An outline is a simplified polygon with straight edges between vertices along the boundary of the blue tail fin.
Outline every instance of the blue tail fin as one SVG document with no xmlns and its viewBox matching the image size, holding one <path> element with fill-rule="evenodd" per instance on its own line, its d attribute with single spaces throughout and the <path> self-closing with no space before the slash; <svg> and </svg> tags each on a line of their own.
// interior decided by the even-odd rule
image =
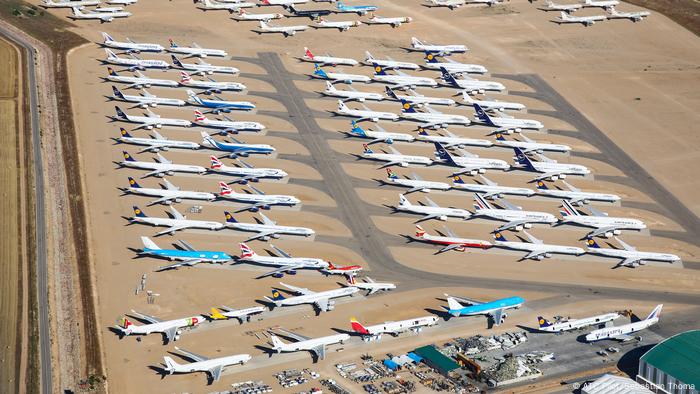
<svg viewBox="0 0 700 394">
<path fill-rule="evenodd" d="M 451 164 L 456 164 L 453 159 L 449 152 L 438 142 L 434 142 L 435 149 L 435 153 L 438 158 L 439 159 Z"/>
<path fill-rule="evenodd" d="M 328 76 L 323 69 L 322 70 L 316 62 L 314 65 L 314 74 L 320 77 L 328 79 Z"/>
<path fill-rule="evenodd" d="M 540 316 L 537 317 L 538 321 L 539 327 L 542 328 L 548 327 L 552 325 L 548 320 Z"/>
<path fill-rule="evenodd" d="M 456 87 L 460 86 L 454 77 L 454 76 L 447 71 L 444 67 L 440 67 L 441 72 L 441 76 L 445 81 L 447 83 Z"/>
<path fill-rule="evenodd" d="M 498 132 L 500 133 L 496 133 L 496 139 L 499 141 L 506 141 L 506 140 L 502 133 Z"/>
<path fill-rule="evenodd" d="M 590 238 L 586 238 L 586 243 L 589 248 L 600 248 L 596 241 L 592 238 L 588 237 Z"/>
<path fill-rule="evenodd" d="M 354 121 L 352 121 L 352 126 L 351 133 L 361 136 L 366 136 L 366 132 Z"/>
<path fill-rule="evenodd" d="M 115 109 L 117 117 L 124 119 L 128 118 L 127 117 L 125 113 L 117 106 L 115 106 Z"/>
<path fill-rule="evenodd" d="M 108 67 L 107 70 L 108 70 L 108 74 L 111 76 L 118 76 L 117 72 L 113 69 L 110 67 Z"/>
<path fill-rule="evenodd" d="M 541 190 L 548 190 L 548 188 L 545 183 L 544 181 L 540 180 L 538 181 L 537 182 L 537 188 Z"/>
<path fill-rule="evenodd" d="M 453 182 L 456 184 L 463 184 L 465 183 L 459 175 L 457 175 L 453 177 Z"/>
<path fill-rule="evenodd" d="M 147 217 L 139 207 L 135 206 L 133 206 L 133 210 L 135 217 L 139 217 L 143 218 Z"/>
<path fill-rule="evenodd" d="M 274 301 L 278 301 L 283 300 L 286 298 L 277 290 L 273 289 L 272 291 L 272 295 L 271 299 Z"/>
<path fill-rule="evenodd" d="M 524 166 L 529 169 L 534 170 L 534 167 L 530 158 L 526 156 L 524 152 L 519 148 L 515 147 L 514 149 L 515 155 L 515 159 L 519 164 Z"/>
<path fill-rule="evenodd" d="M 425 52 L 425 60 L 429 63 L 438 63 L 437 58 L 435 54 L 429 52 Z"/>
<path fill-rule="evenodd" d="M 132 162 L 137 161 L 128 153 L 129 152 L 123 151 L 123 155 L 124 161 Z"/>
<path fill-rule="evenodd" d="M 113 93 L 114 96 L 119 98 L 121 99 L 125 99 L 124 95 L 122 93 L 116 86 L 112 85 Z"/>
<path fill-rule="evenodd" d="M 383 67 L 382 67 L 376 63 L 373 63 L 374 71 L 375 71 L 375 75 L 387 75 Z"/>
<path fill-rule="evenodd" d="M 496 241 L 507 242 L 507 240 L 503 235 L 501 232 L 496 232 L 494 235 L 494 237 Z"/>
<path fill-rule="evenodd" d="M 429 135 L 427 131 L 422 127 L 420 127 L 418 133 L 418 134 L 423 136 L 427 136 Z"/>
<path fill-rule="evenodd" d="M 482 121 L 488 124 L 492 124 L 491 120 L 489 116 L 478 103 L 474 103 L 473 106 L 475 110 L 476 114 L 477 117 Z"/>
<path fill-rule="evenodd" d="M 125 128 L 120 128 L 120 133 L 122 137 L 130 138 L 132 137 Z"/>
<path fill-rule="evenodd" d="M 374 153 L 369 147 L 367 144 L 363 144 L 364 152 L 367 153 Z"/>
<path fill-rule="evenodd" d="M 402 107 L 402 111 L 406 113 L 415 113 L 417 112 L 413 105 L 410 103 L 402 99 L 401 101 Z"/>
<path fill-rule="evenodd" d="M 394 99 L 398 99 L 398 97 L 394 91 L 388 86 L 386 86 L 385 89 L 387 96 L 392 98 Z"/>
<path fill-rule="evenodd" d="M 128 177 L 129 186 L 133 188 L 141 188 L 141 187 L 132 177 Z"/>
<path fill-rule="evenodd" d="M 224 212 L 226 223 L 238 223 L 238 222 L 233 216 L 230 212 L 226 211 Z"/>
<path fill-rule="evenodd" d="M 184 68 L 182 64 L 178 58 L 174 55 L 171 54 L 171 58 L 173 62 L 174 65 L 180 68 Z"/>
</svg>

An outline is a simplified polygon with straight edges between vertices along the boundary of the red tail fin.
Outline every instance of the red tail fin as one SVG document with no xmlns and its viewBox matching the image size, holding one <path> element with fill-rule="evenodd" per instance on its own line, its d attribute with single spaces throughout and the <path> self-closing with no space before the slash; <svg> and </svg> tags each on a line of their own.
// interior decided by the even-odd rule
<svg viewBox="0 0 700 394">
<path fill-rule="evenodd" d="M 351 327 L 354 331 L 358 333 L 367 335 L 370 332 L 359 322 L 358 322 L 356 318 L 352 317 L 351 320 Z"/>
</svg>

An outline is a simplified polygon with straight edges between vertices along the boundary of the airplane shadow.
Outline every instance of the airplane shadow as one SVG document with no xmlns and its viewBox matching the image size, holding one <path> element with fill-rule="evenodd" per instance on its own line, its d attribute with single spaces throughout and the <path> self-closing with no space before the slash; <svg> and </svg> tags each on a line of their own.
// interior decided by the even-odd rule
<svg viewBox="0 0 700 394">
<path fill-rule="evenodd" d="M 115 327 L 111 326 L 107 328 L 119 337 L 120 340 L 124 338 L 125 336 L 123 332 Z"/>
<path fill-rule="evenodd" d="M 268 355 L 268 358 L 271 358 L 273 354 L 277 353 L 272 349 L 266 346 L 260 345 L 254 345 L 254 349 L 255 348 L 262 351 Z"/>
<path fill-rule="evenodd" d="M 161 379 L 161 380 L 165 378 L 168 374 L 168 373 L 162 366 L 156 365 L 150 365 L 147 367 L 156 373 L 156 374 L 160 375 Z"/>
<path fill-rule="evenodd" d="M 444 310 L 440 310 L 431 308 L 425 308 L 424 310 L 427 312 L 437 316 L 445 321 L 448 321 L 452 316 Z"/>
<path fill-rule="evenodd" d="M 362 335 L 352 330 L 348 330 L 340 328 L 332 328 L 330 329 L 340 334 L 346 334 L 352 336 L 360 336 Z"/>
<path fill-rule="evenodd" d="M 515 326 L 529 333 L 539 334 L 543 334 L 542 332 L 534 328 L 526 326 L 521 325 L 517 325 Z"/>
</svg>

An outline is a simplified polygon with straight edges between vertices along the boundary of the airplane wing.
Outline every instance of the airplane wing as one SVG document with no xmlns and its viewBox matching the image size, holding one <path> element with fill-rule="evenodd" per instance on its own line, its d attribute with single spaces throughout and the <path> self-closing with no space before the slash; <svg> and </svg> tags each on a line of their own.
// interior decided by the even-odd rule
<svg viewBox="0 0 700 394">
<path fill-rule="evenodd" d="M 472 305 L 478 305 L 483 303 L 483 302 L 476 300 L 463 297 L 449 296 L 451 295 L 445 294 L 443 295 L 446 297 L 450 297 L 454 299 L 463 304 Z"/>
<path fill-rule="evenodd" d="M 223 365 L 220 364 L 216 366 L 209 369 L 208 371 L 211 376 L 213 382 L 214 381 L 215 382 L 219 380 L 223 369 Z"/>
<path fill-rule="evenodd" d="M 143 123 L 133 129 L 136 130 L 146 128 L 147 128 L 150 126 L 154 127 L 158 127 L 162 126 L 160 123 L 156 122 L 143 122 Z"/>
<path fill-rule="evenodd" d="M 148 315 L 140 313 L 132 309 L 131 311 L 133 315 L 134 315 L 139 318 L 152 324 L 161 322 L 163 321 L 153 316 Z"/>
<path fill-rule="evenodd" d="M 141 153 L 149 151 L 153 151 L 153 150 L 161 147 L 158 145 L 152 144 L 154 145 L 150 145 L 138 151 L 137 153 Z"/>
<path fill-rule="evenodd" d="M 395 165 L 401 165 L 404 163 L 401 161 L 390 161 L 385 163 L 376 169 L 380 169 L 388 167 Z"/>
<path fill-rule="evenodd" d="M 596 229 L 592 231 L 587 235 L 590 237 L 594 237 L 599 236 L 618 229 L 618 227 L 614 226 L 608 226 L 606 227 L 601 227 Z"/>
<path fill-rule="evenodd" d="M 462 166 L 461 169 L 452 173 L 453 176 L 458 175 L 462 175 L 462 174 L 470 172 L 481 169 L 483 167 L 479 166 Z"/>
<path fill-rule="evenodd" d="M 523 231 L 523 232 L 527 237 L 531 243 L 536 244 L 542 244 L 543 242 L 543 241 L 533 236 L 526 231 Z"/>
<path fill-rule="evenodd" d="M 175 207 L 170 206 L 170 210 L 175 220 L 185 220 L 186 218 L 174 208 Z"/>
<path fill-rule="evenodd" d="M 437 218 L 441 216 L 440 214 L 428 214 L 415 221 L 414 223 L 419 223 L 428 220 Z"/>
<path fill-rule="evenodd" d="M 193 266 L 204 261 L 203 259 L 188 259 L 171 264 L 159 267 L 155 270 L 158 272 L 182 266 Z"/>
<path fill-rule="evenodd" d="M 179 242 L 183 248 L 184 248 L 189 251 L 196 251 L 196 249 L 190 245 L 190 244 L 183 240 L 179 240 Z"/>
<path fill-rule="evenodd" d="M 287 265 L 271 271 L 265 273 L 255 278 L 258 279 L 273 275 L 280 273 L 286 273 L 284 272 L 292 271 L 297 269 L 304 268 L 304 266 L 302 265 Z"/>
<path fill-rule="evenodd" d="M 494 182 L 482 175 L 480 175 L 480 177 L 484 182 L 486 185 L 493 186 L 497 186 L 497 183 Z"/>
<path fill-rule="evenodd" d="M 532 251 L 523 257 L 523 259 L 534 259 L 540 256 L 545 254 L 549 251 L 545 250 L 535 250 L 533 251 Z"/>
<path fill-rule="evenodd" d="M 154 170 L 147 173 L 142 177 L 145 178 L 153 176 L 156 176 L 160 174 L 163 174 L 169 171 L 166 169 L 160 169 L 158 170 Z"/>
<path fill-rule="evenodd" d="M 374 144 L 380 142 L 386 142 L 387 140 L 387 138 L 377 138 L 367 143 L 370 144 Z"/>
<path fill-rule="evenodd" d="M 411 176 L 413 180 L 421 181 L 424 179 L 418 175 L 414 173 L 411 173 Z"/>
<path fill-rule="evenodd" d="M 573 192 L 580 192 L 580 189 L 575 187 L 567 182 L 566 181 L 562 181 L 569 190 Z"/>
<path fill-rule="evenodd" d="M 462 247 L 462 245 L 460 244 L 450 244 L 438 250 L 438 253 L 442 253 L 445 252 Z"/>
<path fill-rule="evenodd" d="M 278 331 L 282 332 L 282 333 L 298 342 L 306 341 L 312 338 L 308 337 L 307 337 L 297 333 L 281 328 L 279 328 Z"/>
<path fill-rule="evenodd" d="M 292 256 L 287 253 L 283 250 L 279 248 L 274 246 L 275 245 L 269 245 L 284 257 L 287 258 L 292 258 Z"/>
<path fill-rule="evenodd" d="M 179 327 L 171 327 L 163 331 L 163 335 L 164 333 L 166 337 L 168 342 L 172 342 L 177 334 Z"/>
<path fill-rule="evenodd" d="M 497 228 L 496 231 L 502 231 L 507 230 L 529 223 L 529 221 L 525 220 L 516 220 L 507 223 Z"/>
<path fill-rule="evenodd" d="M 533 177 L 533 181 L 545 180 L 553 177 L 562 175 L 563 172 L 561 171 L 551 171 L 553 172 L 549 172 L 540 174 L 534 178 Z"/>
<path fill-rule="evenodd" d="M 457 149 L 458 153 L 463 157 L 472 158 L 478 158 L 479 156 L 463 149 Z"/>
<path fill-rule="evenodd" d="M 522 208 L 511 203 L 504 199 L 500 199 L 499 202 L 505 207 L 509 210 L 522 210 Z"/>
<path fill-rule="evenodd" d="M 175 349 L 186 357 L 196 362 L 199 362 L 208 360 L 209 358 L 206 357 L 177 347 Z"/>
<path fill-rule="evenodd" d="M 310 290 L 307 288 L 303 288 L 297 287 L 280 282 L 281 285 L 295 292 L 299 293 L 303 295 L 315 294 L 315 292 Z"/>
<path fill-rule="evenodd" d="M 328 311 L 329 298 L 324 298 L 316 301 L 313 303 L 322 311 Z"/>
<path fill-rule="evenodd" d="M 501 324 L 503 319 L 504 309 L 501 308 L 496 310 L 489 314 L 493 320 L 495 325 L 497 326 Z"/>
<path fill-rule="evenodd" d="M 276 231 L 268 231 L 264 232 L 261 232 L 245 240 L 247 241 L 244 242 L 247 242 L 258 239 L 267 237 L 277 233 Z"/>
<path fill-rule="evenodd" d="M 418 186 L 416 187 L 414 187 L 406 191 L 406 194 L 409 194 L 414 192 L 423 190 L 425 188 Z"/>
<path fill-rule="evenodd" d="M 594 208 L 589 206 L 588 209 L 593 216 L 600 217 L 607 217 L 608 215 L 607 213 L 600 211 Z"/>
<path fill-rule="evenodd" d="M 171 201 L 179 197 L 175 196 L 165 196 L 149 202 L 148 205 L 149 206 L 162 203 Z"/>
<path fill-rule="evenodd" d="M 609 337 L 611 338 L 625 342 L 634 339 L 634 336 L 633 336 L 626 334 L 622 334 L 618 335 Z"/>
<path fill-rule="evenodd" d="M 397 155 L 402 155 L 398 150 L 391 146 L 388 147 L 388 148 L 391 152 L 392 154 Z"/>
<path fill-rule="evenodd" d="M 449 237 L 457 238 L 457 237 L 446 225 L 444 226 L 443 226 L 446 232 Z"/>
<path fill-rule="evenodd" d="M 642 265 L 642 258 L 629 257 L 622 260 L 624 261 L 619 262 L 615 268 L 623 266 L 627 267 L 631 267 L 634 268 L 636 264 L 637 265 Z"/>
<path fill-rule="evenodd" d="M 176 225 L 172 226 L 167 229 L 157 233 L 156 235 L 158 236 L 168 234 L 170 234 L 177 231 L 189 228 L 189 226 L 187 225 Z"/>
<path fill-rule="evenodd" d="M 323 344 L 322 344 L 309 350 L 316 355 L 319 360 L 323 360 L 325 357 L 325 345 Z"/>
<path fill-rule="evenodd" d="M 430 199 L 427 197 L 425 197 L 425 199 L 431 207 L 440 207 Z"/>
<path fill-rule="evenodd" d="M 614 238 L 622 245 L 625 250 L 630 251 L 636 251 L 638 250 L 634 247 L 626 243 L 617 237 Z"/>
</svg>

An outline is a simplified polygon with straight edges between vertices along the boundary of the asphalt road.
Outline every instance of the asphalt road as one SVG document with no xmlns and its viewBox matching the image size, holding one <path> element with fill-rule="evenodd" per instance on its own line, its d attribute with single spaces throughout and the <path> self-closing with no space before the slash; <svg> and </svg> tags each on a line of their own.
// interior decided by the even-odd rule
<svg viewBox="0 0 700 394">
<path fill-rule="evenodd" d="M 41 135 L 39 117 L 37 85 L 35 71 L 35 48 L 22 37 L 0 26 L 0 33 L 10 40 L 21 46 L 26 52 L 27 56 L 26 73 L 28 80 L 32 136 L 32 142 L 35 188 L 35 233 L 36 245 L 34 245 L 36 253 L 38 302 L 39 315 L 40 361 L 41 392 L 47 394 L 52 392 L 51 344 L 50 339 L 48 291 L 47 253 L 46 236 L 43 165 L 41 146 Z"/>
</svg>

